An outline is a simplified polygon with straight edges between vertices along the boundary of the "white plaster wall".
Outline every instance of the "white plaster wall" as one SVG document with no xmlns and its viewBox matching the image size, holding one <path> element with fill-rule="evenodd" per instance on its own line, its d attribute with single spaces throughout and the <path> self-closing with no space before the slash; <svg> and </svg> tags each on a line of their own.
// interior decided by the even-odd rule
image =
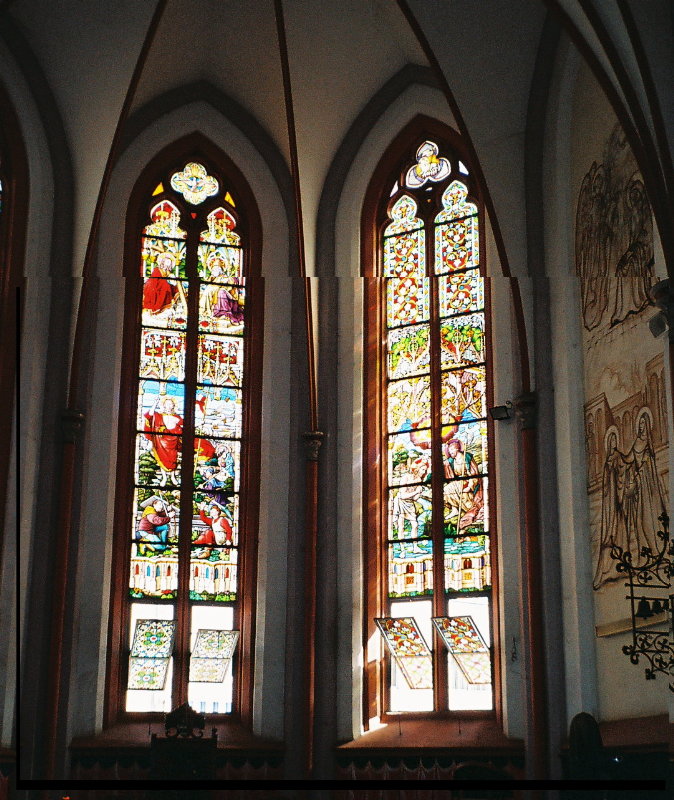
<svg viewBox="0 0 674 800">
<path fill-rule="evenodd" d="M 24 268 L 25 282 L 21 352 L 31 358 L 23 358 L 19 380 L 20 406 L 15 410 L 10 462 L 0 585 L 0 667 L 0 746 L 10 747 L 15 707 L 17 653 L 17 640 L 25 633 L 23 626 L 27 580 L 29 572 L 38 495 L 37 486 L 45 366 L 51 283 L 50 272 L 50 256 L 54 189 L 52 169 L 45 134 L 34 99 L 22 74 L 4 45 L 0 41 L 0 75 L 18 118 L 20 130 L 26 149 L 29 175 L 28 219 Z M 20 418 L 19 439 L 20 461 L 17 474 L 16 420 Z M 3 391 L 13 391 L 13 387 L 4 387 Z"/>
<path fill-rule="evenodd" d="M 361 734 L 362 673 L 365 656 L 362 647 L 362 555 L 363 351 L 363 282 L 360 278 L 360 234 L 361 212 L 368 183 L 384 151 L 399 131 L 419 113 L 438 119 L 457 129 L 444 96 L 430 87 L 413 86 L 406 90 L 385 112 L 365 137 L 346 178 L 336 217 L 336 273 L 339 278 L 339 332 L 338 507 L 338 574 L 351 576 L 351 580 L 339 583 L 338 677 L 338 735 L 340 739 L 351 739 Z M 512 666 L 505 654 L 508 644 L 520 639 L 519 592 L 521 585 L 519 570 L 519 518 L 515 476 L 512 469 L 513 430 L 506 425 L 496 430 L 496 490 L 499 496 L 498 522 L 501 533 L 499 548 L 499 624 L 503 649 L 500 655 L 505 677 L 503 684 L 503 711 L 507 735 L 522 736 L 523 726 L 519 664 Z M 512 363 L 509 303 L 510 283 L 498 277 L 493 284 L 495 293 L 494 334 L 494 380 L 497 403 L 512 397 Z M 488 225 L 487 255 L 490 275 L 500 275 L 500 267 Z M 381 643 L 377 637 L 370 645 L 370 658 L 378 658 Z"/>
<path fill-rule="evenodd" d="M 592 586 L 594 564 L 591 546 L 584 416 L 587 370 L 581 319 L 580 283 L 575 274 L 575 218 L 580 182 L 594 160 L 601 161 L 603 146 L 616 122 L 615 115 L 594 78 L 575 50 L 565 43 L 561 51 L 553 83 L 547 122 L 545 182 L 549 189 L 545 212 L 546 260 L 552 298 L 553 355 L 561 548 L 567 706 L 567 723 L 582 710 L 601 720 L 646 716 L 665 712 L 667 701 L 666 680 L 645 682 L 642 666 L 633 666 L 622 652 L 627 634 L 596 638 L 594 625 L 627 617 L 629 610 L 622 581 L 593 592 Z M 644 325 L 643 336 L 650 336 Z M 647 312 L 639 316 L 648 319 Z"/>
<path fill-rule="evenodd" d="M 124 283 L 122 276 L 123 240 L 128 199 L 140 172 L 164 146 L 198 129 L 234 161 L 250 184 L 262 218 L 262 273 L 265 279 L 265 323 L 263 374 L 262 443 L 254 712 L 254 731 L 261 735 L 279 738 L 282 734 L 285 597 L 285 567 L 288 517 L 289 318 L 288 237 L 285 211 L 278 188 L 261 155 L 239 129 L 205 103 L 193 103 L 157 120 L 125 151 L 115 169 L 106 203 L 100 237 L 97 275 L 99 283 L 92 391 L 84 454 L 85 467 L 78 562 L 74 654 L 71 675 L 68 738 L 100 731 L 102 726 L 110 584 L 111 577 L 126 582 L 127 576 L 111 576 L 119 389 L 123 325 Z"/>
</svg>

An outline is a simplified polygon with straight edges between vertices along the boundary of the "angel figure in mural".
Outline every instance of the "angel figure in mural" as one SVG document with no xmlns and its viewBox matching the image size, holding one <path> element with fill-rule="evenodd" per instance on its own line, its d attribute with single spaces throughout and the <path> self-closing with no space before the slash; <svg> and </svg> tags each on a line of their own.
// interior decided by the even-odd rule
<svg viewBox="0 0 674 800">
<path fill-rule="evenodd" d="M 642 548 L 648 547 L 653 555 L 660 551 L 656 535 L 661 525 L 658 517 L 666 510 L 659 477 L 657 471 L 651 433 L 651 422 L 648 410 L 643 409 L 637 419 L 636 435 L 630 450 L 625 454 L 619 452 L 616 431 L 610 429 L 607 436 L 606 453 L 602 479 L 602 512 L 599 549 L 593 587 L 598 590 L 605 582 L 619 579 L 610 551 L 614 545 L 631 554 L 634 565 L 643 562 Z"/>
<path fill-rule="evenodd" d="M 648 305 L 647 291 L 653 281 L 653 229 L 651 209 L 636 161 L 621 126 L 617 124 L 609 137 L 604 150 L 601 163 L 594 162 L 583 179 L 578 198 L 576 213 L 575 246 L 576 274 L 580 277 L 583 321 L 588 332 L 604 325 L 615 326 L 632 314 L 637 313 Z"/>
</svg>

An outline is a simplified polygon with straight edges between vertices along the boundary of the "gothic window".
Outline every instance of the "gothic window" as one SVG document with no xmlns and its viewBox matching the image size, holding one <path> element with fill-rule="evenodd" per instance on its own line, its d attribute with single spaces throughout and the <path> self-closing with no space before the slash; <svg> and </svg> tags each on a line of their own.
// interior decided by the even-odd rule
<svg viewBox="0 0 674 800">
<path fill-rule="evenodd" d="M 436 124 L 404 132 L 386 153 L 368 188 L 363 217 L 363 256 L 366 285 L 366 430 L 368 459 L 365 486 L 367 612 L 364 643 L 367 653 L 365 718 L 401 712 L 491 711 L 494 707 L 492 656 L 493 627 L 492 588 L 493 529 L 489 519 L 490 427 L 487 416 L 490 373 L 488 300 L 484 277 L 483 213 L 479 190 L 457 135 Z M 373 659 L 372 641 L 385 643 Z"/>
<path fill-rule="evenodd" d="M 259 283 L 259 217 L 252 195 L 241 174 L 222 154 L 205 150 L 161 160 L 170 167 L 150 167 L 138 184 L 130 208 L 125 258 L 127 297 L 124 376 L 120 401 L 120 485 L 118 490 L 115 606 L 120 611 L 113 620 L 112 698 L 108 721 L 132 712 L 166 712 L 185 702 L 200 712 L 250 714 L 251 693 L 252 605 L 254 589 L 259 441 L 261 294 Z"/>
</svg>

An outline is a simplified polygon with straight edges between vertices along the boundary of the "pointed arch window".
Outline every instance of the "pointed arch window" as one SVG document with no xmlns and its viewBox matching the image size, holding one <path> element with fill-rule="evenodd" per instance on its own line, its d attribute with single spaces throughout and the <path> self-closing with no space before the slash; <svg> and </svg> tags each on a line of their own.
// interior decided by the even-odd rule
<svg viewBox="0 0 674 800">
<path fill-rule="evenodd" d="M 367 656 L 364 721 L 390 713 L 488 711 L 494 710 L 492 586 L 494 538 L 489 512 L 490 453 L 489 394 L 489 312 L 484 279 L 483 213 L 480 194 L 457 135 L 437 124 L 403 133 L 386 152 L 368 188 L 363 215 L 363 273 L 366 278 L 366 431 L 368 460 L 365 481 L 365 566 L 367 593 L 364 645 Z"/>
<path fill-rule="evenodd" d="M 117 513 L 116 575 L 125 577 L 116 582 L 111 640 L 113 653 L 108 723 L 127 713 L 166 712 L 187 701 L 198 711 L 251 717 L 253 608 L 259 470 L 261 333 L 260 220 L 252 194 L 238 169 L 220 153 L 206 150 L 186 157 L 158 158 L 170 167 L 151 166 L 139 182 L 131 202 L 126 249 L 127 285 L 124 376 L 120 402 L 120 470 Z"/>
</svg>

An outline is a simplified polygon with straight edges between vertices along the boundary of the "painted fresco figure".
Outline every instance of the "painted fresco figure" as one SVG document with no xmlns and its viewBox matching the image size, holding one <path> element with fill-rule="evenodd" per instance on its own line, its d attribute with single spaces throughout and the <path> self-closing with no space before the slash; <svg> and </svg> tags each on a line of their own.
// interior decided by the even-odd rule
<svg viewBox="0 0 674 800">
<path fill-rule="evenodd" d="M 614 568 L 615 561 L 610 557 L 611 546 L 615 545 L 630 553 L 634 564 L 644 563 L 641 549 L 648 546 L 654 556 L 662 549 L 662 543 L 658 543 L 656 534 L 662 525 L 658 518 L 665 510 L 664 500 L 656 465 L 651 433 L 651 423 L 648 411 L 643 409 L 637 420 L 636 437 L 629 451 L 624 455 L 618 450 L 616 433 L 612 430 L 607 437 L 607 453 L 602 476 L 602 514 L 599 551 L 593 586 L 596 590 L 608 581 L 615 580 L 619 577 Z"/>
<path fill-rule="evenodd" d="M 657 472 L 651 432 L 651 420 L 648 412 L 644 409 L 638 417 L 636 436 L 632 447 L 625 457 L 629 466 L 628 479 L 625 491 L 625 513 L 630 549 L 636 562 L 643 559 L 640 554 L 643 547 L 649 547 L 653 555 L 657 554 L 662 547 L 662 543 L 658 544 L 656 534 L 662 525 L 657 518 L 664 513 L 665 509 L 662 490 Z"/>
<path fill-rule="evenodd" d="M 465 452 L 462 442 L 457 439 L 451 439 L 443 446 L 445 478 L 452 482 L 444 484 L 445 501 L 457 515 L 457 534 L 461 528 L 473 523 L 484 519 L 484 501 L 482 483 L 478 478 L 468 478 L 464 480 L 452 480 L 464 476 L 479 475 L 479 468 L 471 452 Z"/>
<path fill-rule="evenodd" d="M 614 545 L 625 551 L 628 547 L 627 521 L 624 508 L 627 477 L 627 461 L 618 448 L 618 440 L 615 430 L 609 430 L 606 443 L 606 455 L 602 475 L 602 505 L 599 549 L 593 587 L 598 590 L 606 581 L 619 579 L 614 569 L 616 561 L 611 558 L 611 549 Z"/>
</svg>

